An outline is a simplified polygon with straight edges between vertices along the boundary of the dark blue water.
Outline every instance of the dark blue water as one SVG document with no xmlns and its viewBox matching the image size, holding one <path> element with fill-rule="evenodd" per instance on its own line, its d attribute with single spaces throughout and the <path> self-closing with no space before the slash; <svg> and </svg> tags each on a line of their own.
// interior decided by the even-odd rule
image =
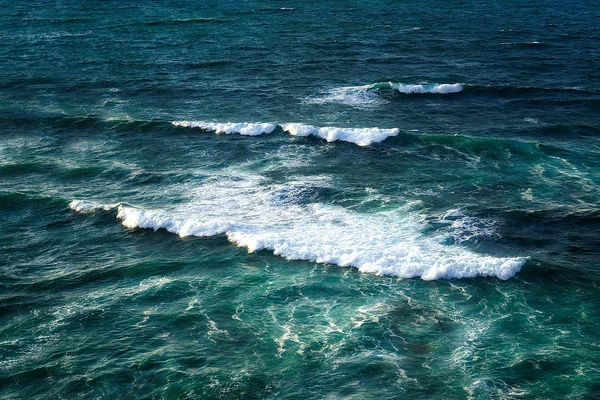
<svg viewBox="0 0 600 400">
<path fill-rule="evenodd" d="M 0 398 L 251 398 L 594 399 L 600 394 L 599 302 L 600 218 L 600 8 L 591 0 L 570 4 L 558 1 L 504 2 L 321 1 L 289 2 L 61 2 L 1 3 L 0 40 Z"/>
</svg>

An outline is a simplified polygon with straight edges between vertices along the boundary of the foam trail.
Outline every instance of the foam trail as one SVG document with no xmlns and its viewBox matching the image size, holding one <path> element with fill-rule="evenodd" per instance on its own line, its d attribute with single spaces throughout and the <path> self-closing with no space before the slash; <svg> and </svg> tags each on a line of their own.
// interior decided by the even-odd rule
<svg viewBox="0 0 600 400">
<path fill-rule="evenodd" d="M 513 258 L 495 257 L 478 254 L 458 244 L 444 244 L 444 235 L 432 236 L 421 233 L 427 218 L 415 209 L 415 204 L 408 204 L 395 210 L 371 213 L 359 213 L 336 206 L 314 203 L 305 204 L 279 200 L 281 192 L 293 193 L 288 185 L 266 185 L 260 178 L 239 176 L 234 179 L 223 176 L 190 191 L 191 202 L 166 210 L 145 210 L 123 204 L 117 205 L 117 217 L 127 228 L 163 229 L 181 236 L 211 236 L 224 233 L 232 243 L 247 248 L 249 252 L 267 250 L 289 260 L 304 260 L 355 268 L 363 272 L 407 278 L 419 277 L 425 280 L 463 278 L 486 276 L 509 279 L 521 269 L 527 259 L 521 257 Z M 72 203 L 76 212 L 105 209 L 112 206 L 82 207 Z"/>
<path fill-rule="evenodd" d="M 209 131 L 212 131 L 218 134 L 232 134 L 236 133 L 241 135 L 252 136 L 256 136 L 267 133 L 267 134 L 275 131 L 276 125 L 271 123 L 249 123 L 245 122 L 241 123 L 234 123 L 230 122 L 224 123 L 220 123 L 200 121 L 174 121 L 171 125 L 182 127 L 187 127 L 198 128 Z"/>
<path fill-rule="evenodd" d="M 354 143 L 361 146 L 365 146 L 382 141 L 391 136 L 396 136 L 400 131 L 396 128 L 389 129 L 373 128 L 349 128 L 327 127 L 319 127 L 297 123 L 281 125 L 282 129 L 294 136 L 307 136 L 311 135 L 319 137 L 331 142 L 340 140 Z"/>
</svg>

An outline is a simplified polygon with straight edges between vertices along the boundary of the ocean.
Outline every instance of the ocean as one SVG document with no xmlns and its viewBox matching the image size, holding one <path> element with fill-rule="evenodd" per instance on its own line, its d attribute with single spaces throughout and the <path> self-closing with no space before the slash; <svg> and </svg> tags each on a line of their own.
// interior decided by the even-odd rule
<svg viewBox="0 0 600 400">
<path fill-rule="evenodd" d="M 7 399 L 284 399 L 599 399 L 600 393 L 600 10 L 597 2 L 464 0 L 280 1 L 54 1 L 2 2 L 0 43 L 0 398 Z"/>
</svg>

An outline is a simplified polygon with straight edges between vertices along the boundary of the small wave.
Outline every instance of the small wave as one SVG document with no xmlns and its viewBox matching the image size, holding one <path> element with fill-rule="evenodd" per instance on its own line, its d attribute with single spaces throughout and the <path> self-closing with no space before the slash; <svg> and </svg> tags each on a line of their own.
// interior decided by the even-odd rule
<svg viewBox="0 0 600 400">
<path fill-rule="evenodd" d="M 220 60 L 216 59 L 218 60 L 212 60 L 200 62 L 190 62 L 185 64 L 185 67 L 191 69 L 200 69 L 205 68 L 220 67 L 228 65 L 233 64 L 236 62 L 232 60 Z"/>
<path fill-rule="evenodd" d="M 150 21 L 144 22 L 145 25 L 150 26 L 168 25 L 189 24 L 195 24 L 216 23 L 220 23 L 224 21 L 216 19 L 210 18 L 187 18 L 185 19 L 169 19 Z"/>
<path fill-rule="evenodd" d="M 541 42 L 537 41 L 527 41 L 523 42 L 501 42 L 500 45 L 503 46 L 510 46 L 525 47 L 544 46 L 545 44 Z"/>
<path fill-rule="evenodd" d="M 272 132 L 276 129 L 276 125 L 271 123 L 230 123 L 232 122 L 224 123 L 220 123 L 200 121 L 173 121 L 172 125 L 180 127 L 186 127 L 199 128 L 207 131 L 211 131 L 220 134 L 237 134 L 249 136 L 255 136 Z"/>
<path fill-rule="evenodd" d="M 411 203 L 391 211 L 360 213 L 337 206 L 318 203 L 303 204 L 272 202 L 272 192 L 281 190 L 284 185 L 264 186 L 256 184 L 256 180 L 238 177 L 234 180 L 221 177 L 217 182 L 205 183 L 194 192 L 198 194 L 191 203 L 178 205 L 177 209 L 161 210 L 147 210 L 127 205 L 102 205 L 94 202 L 74 201 L 71 208 L 83 213 L 113 208 L 117 210 L 117 217 L 125 227 L 132 229 L 141 228 L 157 230 L 162 229 L 183 237 L 225 235 L 231 243 L 247 248 L 249 252 L 268 250 L 279 256 L 291 260 L 303 260 L 356 268 L 362 272 L 406 278 L 420 277 L 425 280 L 465 278 L 487 276 L 508 279 L 514 276 L 526 262 L 526 258 L 493 257 L 475 253 L 457 242 L 446 244 L 448 235 L 424 235 L 426 219 Z"/>
<path fill-rule="evenodd" d="M 322 91 L 318 94 L 304 99 L 306 104 L 342 104 L 358 108 L 371 108 L 387 104 L 395 98 L 406 95 L 449 95 L 462 92 L 472 95 L 479 94 L 516 95 L 546 93 L 564 93 L 597 95 L 598 91 L 590 88 L 574 87 L 551 87 L 517 86 L 508 84 L 494 85 L 475 85 L 459 83 L 433 84 L 409 84 L 397 82 L 379 82 L 367 85 L 340 87 Z M 576 99 L 577 102 L 584 101 L 596 101 L 593 99 Z"/>
<path fill-rule="evenodd" d="M 98 203 L 91 201 L 78 200 L 74 200 L 69 204 L 69 208 L 80 213 L 91 213 L 102 210 L 107 211 L 111 210 L 118 206 L 118 204 L 106 205 Z"/>
<path fill-rule="evenodd" d="M 330 142 L 340 140 L 354 143 L 360 146 L 365 146 L 385 140 L 388 137 L 398 135 L 400 129 L 394 128 L 390 129 L 372 128 L 349 128 L 327 127 L 319 127 L 297 123 L 290 123 L 281 126 L 283 130 L 294 136 L 316 136 L 324 139 Z"/>
<path fill-rule="evenodd" d="M 381 97 L 375 92 L 370 89 L 370 85 L 366 85 L 364 86 L 355 86 L 336 88 L 328 90 L 317 96 L 306 99 L 304 103 L 313 104 L 328 104 L 328 103 L 348 105 L 359 108 L 368 108 L 388 103 L 389 101 Z"/>
<path fill-rule="evenodd" d="M 287 7 L 274 7 L 276 8 L 270 7 L 264 7 L 257 10 L 260 12 L 282 12 L 280 11 L 286 12 L 290 12 L 295 11 L 295 8 Z"/>
<path fill-rule="evenodd" d="M 352 86 L 329 89 L 316 96 L 308 98 L 305 102 L 309 104 L 320 104 L 335 103 L 348 105 L 359 108 L 369 108 L 389 103 L 389 100 L 379 94 L 379 90 L 386 89 L 395 91 L 404 94 L 448 94 L 461 92 L 463 89 L 463 85 L 459 83 L 449 84 L 406 84 L 398 82 L 380 82 L 372 84 L 359 86 Z"/>
</svg>

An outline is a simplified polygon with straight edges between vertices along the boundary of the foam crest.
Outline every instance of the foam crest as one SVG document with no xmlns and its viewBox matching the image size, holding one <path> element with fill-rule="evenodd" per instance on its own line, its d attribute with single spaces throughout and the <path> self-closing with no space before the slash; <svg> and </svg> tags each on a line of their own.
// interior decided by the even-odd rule
<svg viewBox="0 0 600 400">
<path fill-rule="evenodd" d="M 237 134 L 249 136 L 256 136 L 267 133 L 267 134 L 272 132 L 276 129 L 276 125 L 271 123 L 249 123 L 245 122 L 239 123 L 234 123 L 230 122 L 224 123 L 209 122 L 203 121 L 173 121 L 172 125 L 180 127 L 200 128 L 201 129 L 214 132 L 218 134 Z"/>
<path fill-rule="evenodd" d="M 307 136 L 311 135 L 319 137 L 331 142 L 340 140 L 354 143 L 361 146 L 366 146 L 371 144 L 380 142 L 391 136 L 396 136 L 400 131 L 396 128 L 389 129 L 373 128 L 349 128 L 327 127 L 319 127 L 297 123 L 281 125 L 282 129 L 294 136 Z"/>
<path fill-rule="evenodd" d="M 459 83 L 451 84 L 408 84 L 389 82 L 389 88 L 393 89 L 401 93 L 408 94 L 444 94 L 457 93 L 463 91 L 463 85 Z M 385 87 L 387 84 L 375 84 L 373 88 L 380 87 Z"/>
<path fill-rule="evenodd" d="M 416 203 L 409 203 L 394 210 L 368 213 L 360 213 L 337 206 L 308 201 L 288 202 L 277 201 L 277 194 L 285 190 L 290 184 L 271 184 L 255 176 L 219 177 L 189 191 L 189 202 L 162 210 L 146 210 L 122 204 L 117 206 L 117 218 L 128 228 L 164 229 L 180 236 L 208 236 L 225 234 L 229 241 L 252 252 L 266 249 L 288 260 L 304 260 L 355 268 L 363 272 L 407 278 L 419 277 L 425 280 L 463 278 L 486 276 L 508 279 L 520 270 L 527 259 L 495 257 L 475 253 L 458 243 L 446 244 L 448 236 L 423 233 L 427 218 Z M 83 213 L 112 206 L 71 207 Z M 293 186 L 304 185 L 310 187 L 311 178 L 303 182 L 294 181 Z"/>
</svg>

